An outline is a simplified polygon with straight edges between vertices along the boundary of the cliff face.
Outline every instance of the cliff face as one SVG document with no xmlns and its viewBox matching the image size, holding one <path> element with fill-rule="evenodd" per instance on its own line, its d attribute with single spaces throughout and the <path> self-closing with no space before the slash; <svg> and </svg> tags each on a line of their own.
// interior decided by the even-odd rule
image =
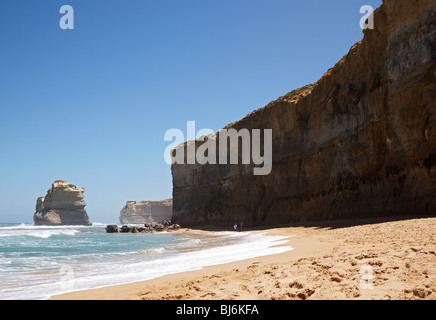
<svg viewBox="0 0 436 320">
<path fill-rule="evenodd" d="M 52 184 L 52 188 L 48 190 L 46 196 L 37 199 L 36 210 L 34 217 L 34 225 L 93 225 L 84 209 L 86 205 L 84 198 L 84 188 L 80 188 L 65 181 L 58 180 Z"/>
<path fill-rule="evenodd" d="M 231 225 L 243 221 L 245 225 L 268 225 L 315 220 L 411 214 L 436 214 L 436 0 L 384 0 L 382 5 L 374 14 L 375 30 L 365 30 L 364 39 L 352 47 L 349 53 L 331 69 L 316 83 L 289 93 L 232 125 L 233 129 L 273 129 L 273 164 L 271 174 L 263 176 L 253 176 L 253 165 L 201 165 L 173 164 L 173 222 L 183 225 Z M 187 148 L 185 143 L 175 149 Z"/>
<path fill-rule="evenodd" d="M 171 220 L 172 214 L 172 199 L 166 199 L 168 200 L 156 201 L 144 201 L 140 202 L 134 201 L 128 201 L 125 207 L 121 211 L 120 216 L 120 220 L 121 224 L 144 224 L 148 222 L 168 220 Z"/>
</svg>

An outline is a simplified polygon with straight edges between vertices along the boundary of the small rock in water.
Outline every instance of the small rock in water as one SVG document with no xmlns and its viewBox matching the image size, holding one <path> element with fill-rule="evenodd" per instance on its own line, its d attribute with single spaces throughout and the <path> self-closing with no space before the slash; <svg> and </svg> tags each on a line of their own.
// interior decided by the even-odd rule
<svg viewBox="0 0 436 320">
<path fill-rule="evenodd" d="M 105 229 L 107 233 L 119 233 L 117 232 L 126 233 L 151 233 L 167 231 L 169 232 L 174 231 L 181 229 L 181 226 L 177 224 L 171 224 L 171 222 L 164 220 L 163 222 L 159 223 L 154 222 L 145 224 L 144 227 L 123 225 L 119 230 L 118 225 L 108 225 Z"/>
<path fill-rule="evenodd" d="M 107 233 L 118 233 L 118 226 L 116 225 L 108 225 L 105 229 Z"/>
</svg>

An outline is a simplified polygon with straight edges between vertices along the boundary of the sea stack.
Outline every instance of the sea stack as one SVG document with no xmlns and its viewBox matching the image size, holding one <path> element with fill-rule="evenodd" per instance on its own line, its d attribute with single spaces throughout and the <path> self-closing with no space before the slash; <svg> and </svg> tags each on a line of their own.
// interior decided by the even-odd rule
<svg viewBox="0 0 436 320">
<path fill-rule="evenodd" d="M 172 199 L 165 199 L 167 200 L 155 201 L 127 201 L 126 205 L 123 208 L 120 213 L 120 220 L 121 224 L 143 224 L 156 221 L 171 220 L 172 214 Z"/>
<path fill-rule="evenodd" d="M 48 190 L 46 196 L 37 199 L 36 210 L 34 217 L 34 224 L 37 225 L 53 226 L 66 225 L 79 225 L 88 226 L 92 224 L 84 208 L 85 208 L 86 204 L 84 200 L 84 188 L 80 188 L 65 181 L 59 180 L 52 183 L 52 188 Z"/>
</svg>

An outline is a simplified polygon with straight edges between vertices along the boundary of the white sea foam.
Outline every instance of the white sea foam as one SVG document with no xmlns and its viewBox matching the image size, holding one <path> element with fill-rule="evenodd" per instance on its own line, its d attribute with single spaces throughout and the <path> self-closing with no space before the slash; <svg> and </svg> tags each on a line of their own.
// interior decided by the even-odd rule
<svg viewBox="0 0 436 320">
<path fill-rule="evenodd" d="M 162 247 L 162 248 L 145 249 L 145 250 L 138 251 L 137 254 L 143 254 L 147 255 L 152 254 L 156 254 L 165 252 L 166 249 Z"/>
<path fill-rule="evenodd" d="M 10 227 L 0 227 L 0 236 L 13 236 L 30 248 L 29 255 L 41 242 L 48 251 L 42 251 L 42 257 L 37 251 L 35 255 L 27 256 L 27 251 L 0 253 L 0 268 L 4 277 L 0 273 L 0 299 L 41 299 L 64 292 L 95 288 L 150 279 L 169 274 L 200 269 L 204 267 L 289 251 L 291 247 L 286 245 L 287 237 L 271 236 L 259 233 L 239 232 L 202 233 L 197 236 L 201 239 L 180 234 L 171 234 L 165 233 L 152 235 L 130 234 L 110 235 L 95 227 L 45 227 L 25 225 L 19 225 Z M 73 282 L 67 291 L 61 284 L 63 267 L 71 269 Z M 130 245 L 136 245 L 149 241 L 151 246 L 135 250 L 130 249 Z M 53 240 L 48 238 L 59 235 L 55 240 L 57 247 L 51 247 Z M 74 246 L 74 251 L 70 253 L 63 252 L 70 249 Z M 13 241 L 4 237 L 2 241 Z"/>
<path fill-rule="evenodd" d="M 41 238 L 45 239 L 49 238 L 54 235 L 71 235 L 71 236 L 76 234 L 81 231 L 76 229 L 72 229 L 72 227 L 55 227 L 35 226 L 21 225 L 19 226 L 4 227 L 0 228 L 0 237 L 8 237 L 27 236 Z"/>
<path fill-rule="evenodd" d="M 185 239 L 176 245 L 176 247 L 192 247 L 200 245 L 203 242 L 199 239 L 195 239 L 195 238 L 193 239 Z"/>
<path fill-rule="evenodd" d="M 255 234 L 245 233 L 243 242 L 194 251 L 164 257 L 156 260 L 136 261 L 134 263 L 126 264 L 121 262 L 103 266 L 97 274 L 89 275 L 85 278 L 77 278 L 75 281 L 75 287 L 73 291 L 126 283 L 151 279 L 164 275 L 188 271 L 197 270 L 210 265 L 217 265 L 267 255 L 282 253 L 293 249 L 289 246 L 277 246 L 287 243 L 287 237 L 271 236 L 267 236 L 260 234 Z M 241 237 L 241 234 L 233 236 Z M 122 266 L 122 272 L 119 272 Z"/>
</svg>

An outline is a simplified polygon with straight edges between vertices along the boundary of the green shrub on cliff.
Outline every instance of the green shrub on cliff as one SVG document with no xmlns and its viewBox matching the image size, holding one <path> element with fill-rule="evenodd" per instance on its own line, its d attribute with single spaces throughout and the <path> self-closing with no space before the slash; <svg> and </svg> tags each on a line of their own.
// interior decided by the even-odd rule
<svg viewBox="0 0 436 320">
<path fill-rule="evenodd" d="M 282 97 L 287 100 L 291 100 L 298 95 L 299 95 L 304 92 L 308 90 L 313 90 L 313 87 L 314 89 L 316 83 L 312 83 L 300 88 L 294 90 L 286 94 L 286 95 Z"/>
</svg>

